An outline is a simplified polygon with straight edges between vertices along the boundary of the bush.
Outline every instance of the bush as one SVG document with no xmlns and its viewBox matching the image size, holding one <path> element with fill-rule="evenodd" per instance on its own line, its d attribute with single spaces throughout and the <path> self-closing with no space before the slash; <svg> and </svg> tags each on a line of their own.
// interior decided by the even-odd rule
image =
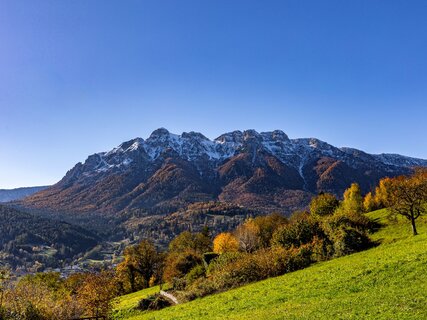
<svg viewBox="0 0 427 320">
<path fill-rule="evenodd" d="M 277 247 L 260 250 L 252 254 L 247 253 L 233 254 L 223 254 L 210 266 L 208 278 L 199 278 L 186 288 L 189 290 L 182 295 L 182 300 L 190 300 L 216 292 L 218 292 L 237 287 L 248 283 L 265 279 L 269 277 L 281 275 L 285 273 L 301 269 L 306 267 L 313 261 L 312 256 L 313 253 L 310 245 L 306 245 L 296 249 L 286 249 L 282 247 Z"/>
<path fill-rule="evenodd" d="M 135 309 L 143 311 L 148 310 L 159 310 L 167 307 L 172 305 L 172 303 L 167 299 L 161 295 L 159 294 L 155 294 L 143 299 L 139 301 L 138 305 Z"/>
<path fill-rule="evenodd" d="M 337 214 L 327 219 L 323 223 L 323 227 L 333 245 L 333 256 L 338 257 L 370 248 L 373 244 L 366 232 L 374 228 L 374 224 L 366 217 L 358 213 L 352 214 Z"/>
<path fill-rule="evenodd" d="M 191 285 L 194 281 L 200 278 L 205 277 L 206 273 L 205 268 L 201 265 L 197 265 L 186 275 L 186 279 L 187 285 Z"/>
<path fill-rule="evenodd" d="M 322 193 L 312 199 L 310 203 L 310 213 L 315 216 L 321 217 L 333 214 L 336 209 L 339 205 L 339 201 L 333 194 L 327 193 Z"/>
<path fill-rule="evenodd" d="M 238 252 L 229 252 L 220 255 L 213 261 L 209 264 L 207 271 L 208 275 L 213 273 L 218 272 L 224 268 L 226 266 L 232 262 L 236 261 L 237 260 L 242 256 L 245 254 Z"/>
<path fill-rule="evenodd" d="M 45 315 L 44 317 L 42 311 L 37 308 L 30 302 L 27 306 L 25 310 L 24 317 L 24 319 L 29 320 L 46 320 L 48 319 Z"/>
<path fill-rule="evenodd" d="M 305 244 L 311 243 L 315 237 L 322 239 L 326 238 L 325 234 L 321 227 L 320 222 L 306 215 L 299 216 L 301 217 L 295 218 L 291 223 L 282 226 L 273 234 L 272 243 L 275 246 L 281 246 L 285 248 L 298 247 Z"/>
<path fill-rule="evenodd" d="M 204 253 L 202 257 L 205 268 L 208 268 L 209 264 L 216 259 L 219 255 L 218 253 L 212 252 L 206 252 L 208 253 Z"/>
<path fill-rule="evenodd" d="M 184 277 L 187 273 L 197 265 L 199 265 L 203 263 L 200 255 L 193 251 L 188 250 L 183 252 L 173 252 L 168 255 L 166 259 L 165 267 L 163 277 L 164 280 L 168 282 L 173 282 L 174 278 L 180 278 Z"/>
<path fill-rule="evenodd" d="M 372 242 L 366 234 L 367 233 L 362 232 L 357 229 L 349 227 L 344 227 L 337 230 L 332 236 L 334 252 L 335 257 L 343 256 L 349 254 L 367 249 L 372 246 Z"/>
<path fill-rule="evenodd" d="M 172 288 L 175 290 L 179 290 L 181 291 L 186 289 L 187 285 L 187 281 L 185 277 L 183 278 L 173 278 L 172 283 Z"/>
</svg>

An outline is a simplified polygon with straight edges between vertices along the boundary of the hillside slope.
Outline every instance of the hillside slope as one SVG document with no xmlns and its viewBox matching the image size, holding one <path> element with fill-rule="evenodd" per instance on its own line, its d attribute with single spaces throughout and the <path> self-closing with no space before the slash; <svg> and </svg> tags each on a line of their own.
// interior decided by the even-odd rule
<svg viewBox="0 0 427 320">
<path fill-rule="evenodd" d="M 152 319 L 304 319 L 423 319 L 427 313 L 427 298 L 424 291 L 427 286 L 427 220 L 419 221 L 420 235 L 416 237 L 410 236 L 410 226 L 404 221 L 390 223 L 385 218 L 387 214 L 383 209 L 368 215 L 386 225 L 372 236 L 377 240 L 381 240 L 382 244 L 373 249 L 326 262 L 316 264 L 306 269 L 256 283 L 215 295 L 210 296 L 184 304 L 164 309 L 160 311 L 143 313 L 127 318 L 135 320 Z"/>
<path fill-rule="evenodd" d="M 31 270 L 32 266 L 58 267 L 63 260 L 72 258 L 93 248 L 100 240 L 98 236 L 87 230 L 61 221 L 56 221 L 43 218 L 30 214 L 22 212 L 12 208 L 0 205 L 0 264 L 7 263 L 13 268 Z"/>
</svg>

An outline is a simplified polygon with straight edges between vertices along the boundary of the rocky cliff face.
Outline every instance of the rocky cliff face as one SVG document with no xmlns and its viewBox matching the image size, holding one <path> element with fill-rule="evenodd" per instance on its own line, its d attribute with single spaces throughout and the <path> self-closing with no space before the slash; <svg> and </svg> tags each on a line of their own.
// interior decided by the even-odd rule
<svg viewBox="0 0 427 320">
<path fill-rule="evenodd" d="M 338 148 L 317 139 L 291 139 L 281 130 L 259 133 L 253 130 L 226 133 L 211 141 L 200 133 L 192 132 L 176 135 L 163 128 L 154 131 L 147 140 L 137 138 L 123 143 L 111 151 L 93 154 L 83 163 L 79 163 L 73 168 L 55 185 L 24 200 L 22 205 L 35 208 L 45 208 L 68 212 L 96 212 L 112 214 L 136 208 L 156 213 L 172 212 L 194 202 L 207 201 L 222 201 L 266 211 L 279 211 L 287 213 L 306 205 L 312 195 L 322 191 L 332 192 L 340 196 L 352 182 L 358 182 L 364 191 L 368 191 L 383 177 L 409 173 L 413 166 L 427 166 L 426 160 L 390 154 L 374 155 L 350 148 Z"/>
</svg>

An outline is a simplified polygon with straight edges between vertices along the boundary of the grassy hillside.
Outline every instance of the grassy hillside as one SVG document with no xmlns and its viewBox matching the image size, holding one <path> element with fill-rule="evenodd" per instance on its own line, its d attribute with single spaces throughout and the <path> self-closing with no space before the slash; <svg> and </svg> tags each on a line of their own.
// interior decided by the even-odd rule
<svg viewBox="0 0 427 320">
<path fill-rule="evenodd" d="M 121 319 L 125 318 L 129 318 L 130 316 L 138 314 L 138 311 L 132 310 L 137 306 L 139 301 L 144 298 L 157 292 L 159 292 L 159 286 L 154 287 L 148 288 L 143 290 L 122 296 L 115 300 L 115 306 L 115 314 L 114 312 L 115 317 Z"/>
<path fill-rule="evenodd" d="M 384 209 L 368 214 L 385 226 L 372 236 L 376 240 L 381 241 L 382 245 L 370 250 L 326 262 L 316 264 L 308 268 L 282 276 L 259 282 L 226 292 L 210 296 L 184 304 L 157 311 L 129 315 L 128 319 L 243 319 L 355 319 L 423 319 L 427 313 L 427 298 L 425 294 L 427 283 L 427 219 L 418 222 L 420 236 L 412 237 L 410 226 L 406 221 L 399 220 L 392 224 L 386 219 L 387 213 Z M 146 290 L 136 294 L 147 294 Z"/>
</svg>

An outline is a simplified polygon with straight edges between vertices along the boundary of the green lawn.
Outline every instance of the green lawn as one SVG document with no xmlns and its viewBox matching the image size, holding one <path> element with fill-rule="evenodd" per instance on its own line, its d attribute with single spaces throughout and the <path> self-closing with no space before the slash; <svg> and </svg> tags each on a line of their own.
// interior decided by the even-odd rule
<svg viewBox="0 0 427 320">
<path fill-rule="evenodd" d="M 408 221 L 399 220 L 395 223 L 390 223 L 386 218 L 387 214 L 385 209 L 368 214 L 386 225 L 372 236 L 375 240 L 381 241 L 381 245 L 373 249 L 333 260 L 313 265 L 308 268 L 225 292 L 154 312 L 132 313 L 126 319 L 142 320 L 147 319 L 290 319 L 427 319 L 427 219 L 418 222 L 420 236 L 412 237 Z M 121 298 L 121 303 L 128 308 L 131 304 L 124 301 L 130 301 L 130 295 Z M 141 294 L 148 294 L 145 289 Z"/>
</svg>

